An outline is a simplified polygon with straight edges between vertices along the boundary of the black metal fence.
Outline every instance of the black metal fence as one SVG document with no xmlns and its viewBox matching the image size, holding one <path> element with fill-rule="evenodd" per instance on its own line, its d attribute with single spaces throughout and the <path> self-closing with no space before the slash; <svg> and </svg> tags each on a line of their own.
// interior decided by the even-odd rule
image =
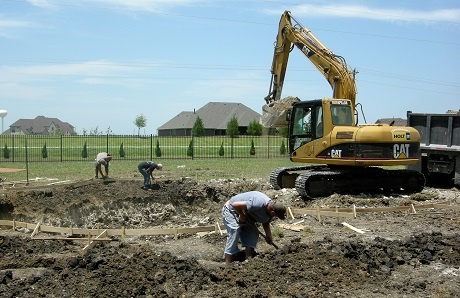
<svg viewBox="0 0 460 298">
<path fill-rule="evenodd" d="M 93 160 L 98 152 L 107 152 L 112 155 L 113 159 L 140 160 L 218 158 L 272 158 L 286 156 L 286 139 L 278 136 L 239 136 L 235 137 L 223 136 L 183 137 L 161 137 L 150 135 L 136 135 L 60 136 L 34 135 L 0 135 L 1 157 L 0 162 L 51 162 L 84 161 Z"/>
</svg>

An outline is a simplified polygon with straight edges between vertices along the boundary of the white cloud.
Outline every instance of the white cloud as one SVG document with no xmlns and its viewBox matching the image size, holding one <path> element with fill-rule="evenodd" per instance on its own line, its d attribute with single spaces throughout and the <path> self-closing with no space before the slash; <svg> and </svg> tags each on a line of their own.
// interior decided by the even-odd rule
<svg viewBox="0 0 460 298">
<path fill-rule="evenodd" d="M 446 9 L 424 10 L 396 9 L 374 8 L 366 6 L 328 5 L 321 6 L 309 5 L 298 5 L 287 9 L 293 12 L 294 17 L 301 16 L 317 17 L 326 16 L 349 18 L 357 18 L 378 20 L 385 21 L 425 22 L 435 21 L 442 22 L 460 22 L 460 9 Z M 270 11 L 270 13 L 279 14 L 279 10 L 275 11 Z"/>
<path fill-rule="evenodd" d="M 52 1 L 48 0 L 28 0 L 29 3 L 34 6 L 44 8 L 49 8 L 53 7 L 53 5 Z"/>
<path fill-rule="evenodd" d="M 120 8 L 123 8 L 131 10 L 153 12 L 161 12 L 164 8 L 180 6 L 186 6 L 198 3 L 203 2 L 203 0 L 92 0 L 87 2 L 92 2 L 106 4 Z"/>
<path fill-rule="evenodd" d="M 131 80 L 143 75 L 142 71 L 138 67 L 126 66 L 107 61 L 89 61 L 87 62 L 81 62 L 61 64 L 45 64 L 29 66 L 16 66 L 18 67 L 6 66 L 0 68 L 0 83 L 5 82 L 20 82 L 47 81 L 54 80 L 58 77 L 77 80 L 84 83 L 96 84 L 98 76 L 100 83 L 116 80 L 119 85 L 121 79 L 125 78 Z"/>
</svg>

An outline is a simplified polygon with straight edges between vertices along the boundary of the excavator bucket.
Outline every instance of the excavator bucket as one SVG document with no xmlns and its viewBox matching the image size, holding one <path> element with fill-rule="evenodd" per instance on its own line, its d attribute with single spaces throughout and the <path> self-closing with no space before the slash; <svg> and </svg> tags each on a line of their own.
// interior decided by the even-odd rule
<svg viewBox="0 0 460 298">
<path fill-rule="evenodd" d="M 262 107 L 262 111 L 261 124 L 266 128 L 279 128 L 288 127 L 288 122 L 286 119 L 286 113 L 291 110 L 293 103 L 300 101 L 297 97 L 287 97 L 282 99 L 266 104 Z"/>
</svg>

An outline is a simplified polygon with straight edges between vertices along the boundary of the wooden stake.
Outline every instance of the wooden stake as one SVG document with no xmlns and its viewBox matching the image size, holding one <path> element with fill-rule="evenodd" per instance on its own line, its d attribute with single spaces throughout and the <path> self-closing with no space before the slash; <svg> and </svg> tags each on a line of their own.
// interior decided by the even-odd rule
<svg viewBox="0 0 460 298">
<path fill-rule="evenodd" d="M 292 211 L 290 207 L 288 207 L 288 211 L 291 217 L 291 219 L 295 219 L 293 215 Z"/>
<path fill-rule="evenodd" d="M 219 223 L 217 222 L 216 221 L 216 225 L 219 231 L 220 235 L 223 235 L 222 229 L 220 227 Z"/>
</svg>

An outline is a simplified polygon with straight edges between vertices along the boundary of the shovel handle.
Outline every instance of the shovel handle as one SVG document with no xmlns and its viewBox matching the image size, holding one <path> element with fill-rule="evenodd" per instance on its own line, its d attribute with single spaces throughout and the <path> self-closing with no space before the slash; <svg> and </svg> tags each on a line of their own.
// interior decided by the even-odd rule
<svg viewBox="0 0 460 298">
<path fill-rule="evenodd" d="M 256 228 L 259 234 L 265 238 L 263 239 L 267 239 L 266 235 L 262 233 L 259 229 Z M 271 244 L 275 249 L 279 249 L 279 248 L 275 243 L 271 242 Z"/>
</svg>

